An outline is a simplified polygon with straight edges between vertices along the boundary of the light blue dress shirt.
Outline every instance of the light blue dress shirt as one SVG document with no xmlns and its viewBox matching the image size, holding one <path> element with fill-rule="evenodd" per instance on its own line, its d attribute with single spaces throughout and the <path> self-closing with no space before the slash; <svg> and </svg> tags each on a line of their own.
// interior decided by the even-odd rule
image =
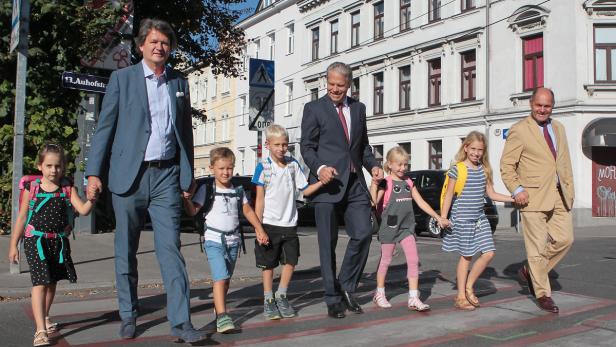
<svg viewBox="0 0 616 347">
<path fill-rule="evenodd" d="M 176 139 L 171 118 L 170 99 L 167 82 L 166 71 L 162 75 L 158 76 L 142 61 L 146 86 L 148 102 L 151 119 L 151 130 L 145 154 L 145 161 L 174 159 L 176 151 Z"/>
<path fill-rule="evenodd" d="M 556 139 L 556 137 L 552 126 L 551 121 L 548 121 L 547 127 L 548 129 L 548 133 L 551 139 L 554 146 L 555 151 L 557 152 L 558 150 Z M 523 191 L 525 190 L 522 186 L 518 186 L 511 195 L 514 196 Z M 542 138 L 544 137 L 542 125 L 537 124 L 540 134 Z M 557 182 L 559 182 L 559 179 L 557 175 Z M 546 141 L 546 145 L 547 147 L 547 143 Z"/>
</svg>

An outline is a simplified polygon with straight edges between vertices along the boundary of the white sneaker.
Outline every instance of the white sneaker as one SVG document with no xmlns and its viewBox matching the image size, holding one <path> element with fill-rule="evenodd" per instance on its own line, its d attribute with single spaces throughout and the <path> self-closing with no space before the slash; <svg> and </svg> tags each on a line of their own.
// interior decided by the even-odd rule
<svg viewBox="0 0 616 347">
<path fill-rule="evenodd" d="M 409 297 L 408 301 L 408 305 L 409 309 L 421 312 L 421 311 L 425 311 L 430 309 L 430 305 L 425 304 L 418 298 L 420 297 Z"/>
<path fill-rule="evenodd" d="M 391 308 L 392 306 L 388 301 L 384 293 L 382 293 L 376 292 L 373 298 L 373 302 L 380 308 Z"/>
</svg>

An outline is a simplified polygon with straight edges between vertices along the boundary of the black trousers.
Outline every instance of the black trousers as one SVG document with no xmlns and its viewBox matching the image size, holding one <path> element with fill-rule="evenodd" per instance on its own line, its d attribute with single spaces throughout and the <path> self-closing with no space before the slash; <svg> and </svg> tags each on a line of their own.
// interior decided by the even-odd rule
<svg viewBox="0 0 616 347">
<path fill-rule="evenodd" d="M 370 219 L 371 206 L 368 194 L 365 188 L 360 185 L 359 178 L 355 175 L 351 175 L 346 193 L 341 201 L 337 203 L 327 203 L 323 202 L 315 203 L 315 216 L 317 229 L 321 270 L 325 292 L 325 303 L 330 304 L 341 302 L 341 289 L 351 293 L 355 292 L 366 263 L 372 238 L 371 234 Z M 336 279 L 336 256 L 335 251 L 338 239 L 338 224 L 336 210 L 344 214 L 345 228 L 349 240 L 338 277 Z"/>
</svg>

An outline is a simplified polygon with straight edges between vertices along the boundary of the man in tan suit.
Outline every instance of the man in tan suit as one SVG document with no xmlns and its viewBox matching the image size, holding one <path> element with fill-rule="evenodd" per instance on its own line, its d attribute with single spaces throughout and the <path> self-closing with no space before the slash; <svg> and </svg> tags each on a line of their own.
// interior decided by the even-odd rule
<svg viewBox="0 0 616 347">
<path fill-rule="evenodd" d="M 530 99 L 531 115 L 511 126 L 500 163 L 502 180 L 515 199 L 515 203 L 521 210 L 523 230 L 528 263 L 519 270 L 518 275 L 523 282 L 528 284 L 530 293 L 536 297 L 538 306 L 547 312 L 558 313 L 559 309 L 551 298 L 551 290 L 548 274 L 570 249 L 573 241 L 573 230 L 571 213 L 574 197 L 574 189 L 571 164 L 564 126 L 560 122 L 550 119 L 554 102 L 554 94 L 549 88 L 537 88 Z"/>
</svg>

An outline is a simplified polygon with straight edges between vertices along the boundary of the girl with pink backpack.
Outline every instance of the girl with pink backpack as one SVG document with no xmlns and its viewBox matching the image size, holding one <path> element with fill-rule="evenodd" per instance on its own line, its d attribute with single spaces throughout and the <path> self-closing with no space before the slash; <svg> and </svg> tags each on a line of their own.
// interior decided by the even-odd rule
<svg viewBox="0 0 616 347">
<path fill-rule="evenodd" d="M 32 309 L 36 324 L 33 346 L 45 346 L 50 344 L 49 335 L 57 331 L 59 325 L 50 320 L 49 312 L 55 296 L 57 281 L 65 279 L 73 283 L 77 280 L 75 269 L 72 261 L 68 236 L 72 230 L 73 208 L 82 215 L 90 213 L 94 204 L 90 201 L 83 202 L 79 196 L 76 189 L 64 175 L 66 164 L 65 154 L 61 146 L 54 144 L 45 144 L 39 152 L 37 166 L 42 175 L 38 176 L 24 176 L 20 182 L 21 196 L 18 216 L 12 232 L 9 250 L 9 261 L 15 263 L 20 261 L 17 244 L 24 235 L 24 250 L 29 267 L 33 286 L 31 295 Z"/>
<path fill-rule="evenodd" d="M 398 146 L 389 150 L 387 154 L 384 169 L 388 176 L 380 182 L 372 181 L 370 189 L 371 197 L 377 206 L 377 211 L 381 211 L 381 222 L 378 235 L 381 246 L 381 257 L 377 273 L 377 287 L 373 301 L 380 308 L 392 308 L 385 295 L 385 281 L 388 268 L 392 260 L 396 242 L 400 244 L 405 254 L 407 262 L 407 276 L 409 284 L 409 296 L 407 304 L 410 310 L 421 311 L 429 310 L 430 306 L 422 302 L 419 297 L 418 282 L 418 257 L 414 230 L 415 222 L 412 202 L 414 198 L 420 208 L 438 221 L 440 227 L 445 228 L 449 226 L 449 220 L 440 217 L 421 196 L 407 175 L 409 155 L 403 148 Z"/>
</svg>

